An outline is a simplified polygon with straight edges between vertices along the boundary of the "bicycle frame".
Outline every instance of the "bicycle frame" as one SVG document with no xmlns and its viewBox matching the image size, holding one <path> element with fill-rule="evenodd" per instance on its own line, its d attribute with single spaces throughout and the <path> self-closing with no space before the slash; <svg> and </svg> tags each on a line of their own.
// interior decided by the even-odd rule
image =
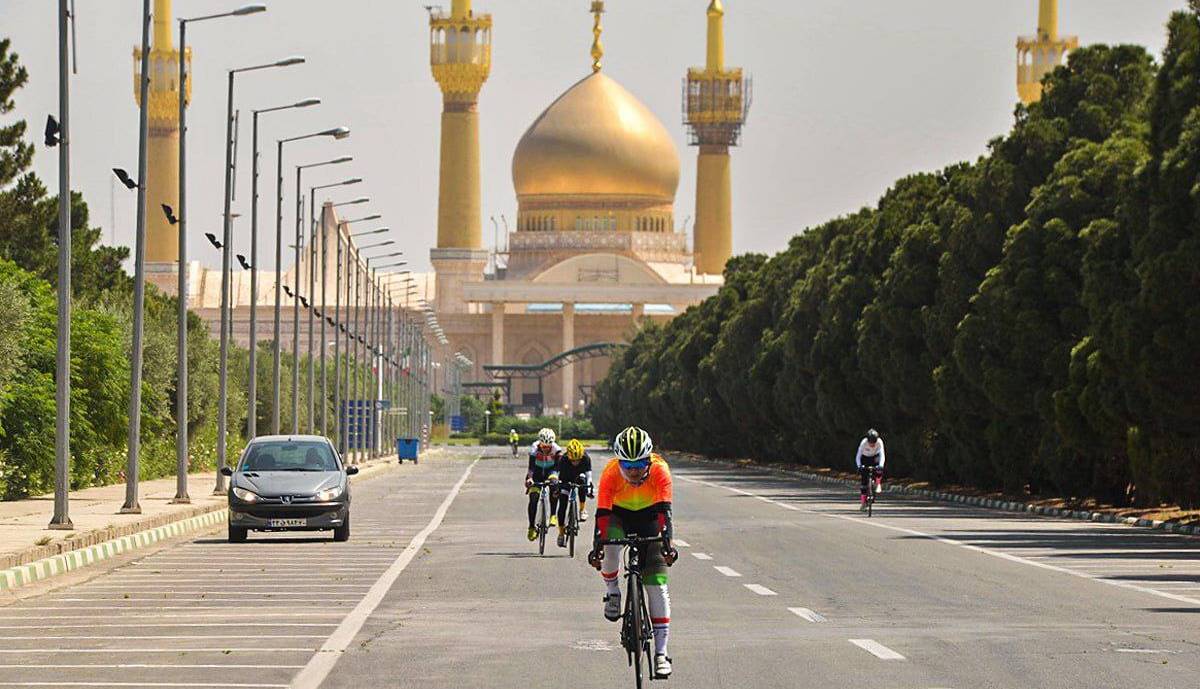
<svg viewBox="0 0 1200 689">
<path fill-rule="evenodd" d="M 648 538 L 635 536 L 618 539 L 602 539 L 599 546 L 617 545 L 625 548 L 624 557 L 626 588 L 625 608 L 622 617 L 621 643 L 627 652 L 628 662 L 635 670 L 636 688 L 641 689 L 643 682 L 642 669 L 643 655 L 651 680 L 655 680 L 652 647 L 653 634 L 641 571 L 640 551 L 642 546 L 664 543 L 662 535 Z"/>
</svg>

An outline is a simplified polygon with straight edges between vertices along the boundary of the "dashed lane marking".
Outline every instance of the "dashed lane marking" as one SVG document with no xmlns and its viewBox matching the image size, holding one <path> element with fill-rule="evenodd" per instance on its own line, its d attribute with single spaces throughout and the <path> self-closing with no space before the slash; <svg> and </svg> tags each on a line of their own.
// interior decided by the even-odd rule
<svg viewBox="0 0 1200 689">
<path fill-rule="evenodd" d="M 904 656 L 871 639 L 850 639 L 849 641 L 853 644 L 882 660 L 905 660 Z"/>
<path fill-rule="evenodd" d="M 725 566 L 714 566 L 714 569 L 720 573 L 728 577 L 741 577 L 742 575 L 736 571 L 729 567 Z"/>
<path fill-rule="evenodd" d="M 764 586 L 757 584 L 745 584 L 744 586 L 751 591 L 761 596 L 773 596 L 778 595 L 774 591 Z"/>
<path fill-rule="evenodd" d="M 674 539 L 673 543 L 680 547 L 690 547 L 690 543 L 686 541 L 679 539 Z"/>
<path fill-rule="evenodd" d="M 706 553 L 694 552 L 692 554 L 694 558 L 704 561 L 709 561 L 714 558 Z"/>
<path fill-rule="evenodd" d="M 802 607 L 791 607 L 787 609 L 794 614 L 809 622 L 816 623 L 822 623 L 827 621 L 828 619 L 810 609 Z"/>
<path fill-rule="evenodd" d="M 877 520 L 869 520 L 851 516 L 801 508 L 774 500 L 766 499 L 772 504 L 786 509 L 831 519 L 836 519 L 910 535 L 953 546 L 1015 563 L 1060 573 L 1116 587 L 1160 597 L 1169 600 L 1200 606 L 1200 598 L 1182 596 L 1120 580 L 1108 579 L 1101 575 L 1053 565 L 1004 552 L 912 529 L 890 525 Z M 683 480 L 756 498 L 762 497 L 748 491 L 703 480 L 679 476 Z"/>
</svg>

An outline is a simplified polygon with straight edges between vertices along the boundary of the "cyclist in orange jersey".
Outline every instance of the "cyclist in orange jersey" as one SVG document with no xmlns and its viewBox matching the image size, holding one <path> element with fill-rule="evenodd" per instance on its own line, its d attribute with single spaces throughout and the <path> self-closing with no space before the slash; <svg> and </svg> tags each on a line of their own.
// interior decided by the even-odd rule
<svg viewBox="0 0 1200 689">
<path fill-rule="evenodd" d="M 667 570 L 678 559 L 678 552 L 671 546 L 672 530 L 671 508 L 673 497 L 671 474 L 666 461 L 654 452 L 650 435 L 642 428 L 628 427 L 615 437 L 613 448 L 617 456 L 607 464 L 600 477 L 597 492 L 594 544 L 588 561 L 600 571 L 605 584 L 604 616 L 611 621 L 619 621 L 621 614 L 621 595 L 619 584 L 621 547 L 612 545 L 600 547 L 601 540 L 623 538 L 629 533 L 651 538 L 660 535 L 665 539 L 659 548 L 645 547 L 641 555 L 643 577 L 653 630 L 655 650 L 654 674 L 661 678 L 669 677 L 672 669 L 667 649 L 669 637 L 670 611 Z"/>
</svg>

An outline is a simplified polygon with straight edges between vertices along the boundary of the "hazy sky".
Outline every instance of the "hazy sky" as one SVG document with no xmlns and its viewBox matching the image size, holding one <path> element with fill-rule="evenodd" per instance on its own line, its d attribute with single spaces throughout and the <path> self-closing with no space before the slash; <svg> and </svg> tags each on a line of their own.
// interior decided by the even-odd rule
<svg viewBox="0 0 1200 689">
<path fill-rule="evenodd" d="M 1037 0 L 726 0 L 727 64 L 744 67 L 753 75 L 754 101 L 741 147 L 734 151 L 734 252 L 777 250 L 803 228 L 876 201 L 890 182 L 910 172 L 934 169 L 981 154 L 988 139 L 1008 129 L 1015 100 L 1015 37 L 1036 29 Z M 245 112 L 236 211 L 249 216 L 249 111 L 316 95 L 325 101 L 318 108 L 262 115 L 264 148 L 261 211 L 264 226 L 273 227 L 274 139 L 344 124 L 354 131 L 345 142 L 306 141 L 289 145 L 285 179 L 294 180 L 293 164 L 353 154 L 353 164 L 307 171 L 305 186 L 361 175 L 366 183 L 334 192 L 334 201 L 368 194 L 373 204 L 350 208 L 380 212 L 416 268 L 425 270 L 436 229 L 440 94 L 429 72 L 426 0 L 266 0 L 266 14 L 197 24 L 189 32 L 195 75 L 189 122 L 190 255 L 216 267 L 218 257 L 202 236 L 220 226 L 225 70 L 301 53 L 307 65 L 240 75 L 236 103 Z M 587 0 L 476 0 L 475 9 L 495 15 L 493 70 L 480 99 L 485 243 L 491 244 L 490 214 L 516 216 L 510 157 L 522 132 L 555 97 L 588 72 L 591 23 Z M 73 186 L 82 191 L 107 243 L 131 243 L 136 195 L 119 187 L 111 192 L 111 167 L 137 168 L 137 111 L 133 98 L 132 49 L 140 37 L 140 3 L 136 0 L 77 0 L 79 73 L 72 82 Z M 684 166 L 676 201 L 677 224 L 694 213 L 695 150 L 687 148 L 680 113 L 681 80 L 688 66 L 703 64 L 706 0 L 610 0 L 604 20 L 605 71 L 644 101 L 673 134 Z M 30 74 L 30 84 L 17 94 L 16 115 L 29 120 L 31 138 L 39 139 L 44 115 L 57 110 L 55 0 L 0 0 L 0 36 L 9 36 Z M 1078 34 L 1084 43 L 1136 43 L 1160 53 L 1168 14 L 1185 0 L 1061 0 L 1060 32 Z M 211 13 L 242 5 L 244 0 L 174 0 L 176 17 Z M 52 190 L 57 184 L 56 156 L 39 146 L 34 168 Z M 240 252 L 248 247 L 248 220 L 241 220 L 235 244 Z"/>
</svg>

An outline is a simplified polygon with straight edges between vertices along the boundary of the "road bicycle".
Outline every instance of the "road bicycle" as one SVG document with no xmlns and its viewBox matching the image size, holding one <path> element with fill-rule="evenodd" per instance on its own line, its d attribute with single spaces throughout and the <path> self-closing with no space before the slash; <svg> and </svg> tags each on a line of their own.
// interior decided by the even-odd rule
<svg viewBox="0 0 1200 689">
<path fill-rule="evenodd" d="M 877 467 L 870 467 L 864 466 L 859 470 L 864 473 L 870 471 L 867 486 L 867 507 L 866 511 L 869 518 L 873 513 L 873 506 L 876 499 L 877 493 L 882 492 L 882 487 L 878 482 L 882 475 L 882 470 Z"/>
<path fill-rule="evenodd" d="M 538 551 L 539 555 L 544 555 L 546 537 L 549 529 L 548 522 L 550 511 L 550 498 L 551 490 L 556 488 L 552 482 L 548 481 L 532 483 L 530 489 L 535 488 L 539 489 L 539 495 L 537 515 L 535 523 L 535 528 L 538 534 Z"/>
<path fill-rule="evenodd" d="M 643 688 L 643 661 L 649 670 L 650 680 L 663 678 L 654 674 L 653 634 L 646 595 L 641 572 L 643 549 L 652 545 L 663 545 L 664 539 L 661 535 L 649 538 L 634 535 L 619 539 L 600 540 L 600 546 L 614 545 L 624 547 L 626 590 L 621 630 L 621 645 L 626 650 L 629 664 L 634 670 L 637 689 Z"/>
<path fill-rule="evenodd" d="M 573 558 L 575 554 L 575 542 L 580 530 L 579 497 L 579 491 L 580 487 L 578 483 L 571 483 L 569 494 L 565 496 L 560 496 L 560 499 L 568 499 L 568 506 L 566 514 L 566 523 L 563 525 L 568 544 L 569 556 Z"/>
</svg>

